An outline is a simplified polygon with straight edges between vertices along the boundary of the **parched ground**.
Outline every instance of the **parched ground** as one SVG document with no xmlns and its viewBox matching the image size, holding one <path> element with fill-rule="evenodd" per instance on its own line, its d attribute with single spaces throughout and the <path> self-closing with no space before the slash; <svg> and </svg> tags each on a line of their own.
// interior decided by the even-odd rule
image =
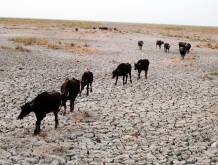
<svg viewBox="0 0 218 165">
<path fill-rule="evenodd" d="M 215 45 L 213 49 L 201 46 L 202 42 L 213 42 L 218 35 L 214 31 L 205 38 L 216 37 L 210 40 L 199 40 L 188 38 L 180 38 L 176 36 L 167 36 L 158 31 L 147 29 L 143 32 L 123 30 L 121 25 L 117 25 L 119 31 L 101 31 L 97 29 L 83 28 L 76 33 L 72 27 L 64 26 L 48 26 L 28 24 L 10 24 L 0 23 L 0 137 L 0 164 L 97 164 L 202 164 L 218 164 L 218 50 Z M 75 110 L 72 114 L 68 111 L 66 116 L 59 114 L 59 128 L 54 130 L 54 114 L 48 114 L 41 124 L 41 134 L 33 137 L 33 131 L 35 127 L 35 117 L 33 113 L 20 121 L 16 119 L 20 111 L 20 106 L 33 98 L 43 91 L 50 91 L 55 90 L 60 91 L 60 87 L 66 77 L 74 77 L 80 79 L 85 70 L 91 70 L 94 74 L 93 92 L 88 97 L 84 94 L 76 99 Z M 144 72 L 141 76 L 141 80 L 137 80 L 137 72 L 132 70 L 133 83 L 123 86 L 121 77 L 115 87 L 111 72 L 120 62 L 128 62 L 133 64 L 143 57 L 150 60 L 148 79 L 144 80 Z M 178 50 L 178 43 L 181 39 L 192 43 L 192 49 L 182 62 Z M 156 39 L 161 39 L 171 44 L 171 49 L 169 55 L 154 47 Z M 138 50 L 137 40 L 143 40 L 145 44 L 142 51 Z M 26 44 L 18 38 L 30 41 Z"/>
</svg>

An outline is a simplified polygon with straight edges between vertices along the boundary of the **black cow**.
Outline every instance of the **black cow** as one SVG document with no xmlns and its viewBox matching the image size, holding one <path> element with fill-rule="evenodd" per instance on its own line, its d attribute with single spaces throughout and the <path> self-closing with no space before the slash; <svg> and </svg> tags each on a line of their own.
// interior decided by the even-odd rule
<svg viewBox="0 0 218 165">
<path fill-rule="evenodd" d="M 186 42 L 179 42 L 179 47 L 186 47 Z"/>
<path fill-rule="evenodd" d="M 70 79 L 67 78 L 63 84 L 62 84 L 61 88 L 61 92 L 62 106 L 64 106 L 65 112 L 64 110 L 64 114 L 66 114 L 66 104 L 67 100 L 70 100 L 70 111 L 72 112 L 74 109 L 74 103 L 77 96 L 80 91 L 80 81 L 74 78 Z"/>
<path fill-rule="evenodd" d="M 17 119 L 22 119 L 26 116 L 31 112 L 34 112 L 37 118 L 36 125 L 34 133 L 35 135 L 39 133 L 40 133 L 40 126 L 41 122 L 46 115 L 48 113 L 53 112 L 55 116 L 55 129 L 57 128 L 58 124 L 58 116 L 59 108 L 61 104 L 61 94 L 58 92 L 52 91 L 54 92 L 44 92 L 40 94 L 30 102 L 29 102 L 25 104 L 21 107 L 21 112 L 18 117 Z"/>
<path fill-rule="evenodd" d="M 113 77 L 111 78 L 115 78 L 116 76 L 116 80 L 115 85 L 117 85 L 117 81 L 119 76 L 123 76 L 123 85 L 127 83 L 128 73 L 130 77 L 130 81 L 132 84 L 131 75 L 131 68 L 132 70 L 131 64 L 127 63 L 122 63 L 120 64 L 119 64 L 117 68 L 112 72 Z M 125 79 L 126 77 L 126 81 Z"/>
<path fill-rule="evenodd" d="M 141 51 L 144 43 L 143 41 L 142 41 L 138 41 L 138 46 Z"/>
<path fill-rule="evenodd" d="M 189 43 L 183 42 L 179 42 L 179 48 L 182 47 L 184 47 L 186 50 L 188 54 L 191 48 L 191 44 Z"/>
<path fill-rule="evenodd" d="M 89 71 L 85 72 L 84 72 L 82 76 L 81 85 L 81 89 L 80 94 L 81 96 L 82 90 L 83 90 L 86 85 L 87 87 L 87 97 L 89 94 L 89 85 L 90 87 L 90 92 L 92 92 L 92 88 L 93 78 L 93 73 Z"/>
<path fill-rule="evenodd" d="M 189 52 L 191 48 L 191 44 L 189 43 L 187 43 L 186 46 L 187 53 L 189 53 Z"/>
<path fill-rule="evenodd" d="M 161 50 L 162 43 L 163 45 L 164 43 L 164 42 L 160 40 L 157 40 L 156 43 L 156 49 L 158 45 Z"/>
<path fill-rule="evenodd" d="M 185 47 L 179 47 L 179 50 L 182 58 L 183 60 L 185 56 L 187 52 L 187 51 Z"/>
<path fill-rule="evenodd" d="M 104 26 L 98 28 L 101 30 L 109 30 L 109 28 Z"/>
<path fill-rule="evenodd" d="M 138 70 L 138 79 L 140 79 L 141 70 L 142 72 L 144 69 L 145 73 L 145 77 L 147 80 L 147 74 L 149 66 L 149 60 L 147 59 L 141 59 L 136 63 L 134 64 L 135 68 L 135 70 Z"/>
<path fill-rule="evenodd" d="M 164 51 L 167 53 L 169 53 L 170 45 L 169 43 L 165 43 L 164 46 Z"/>
</svg>

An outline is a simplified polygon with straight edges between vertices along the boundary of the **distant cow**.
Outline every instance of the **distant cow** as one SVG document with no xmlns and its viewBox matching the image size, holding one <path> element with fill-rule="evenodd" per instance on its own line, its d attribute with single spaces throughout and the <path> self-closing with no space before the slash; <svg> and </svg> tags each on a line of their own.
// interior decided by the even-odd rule
<svg viewBox="0 0 218 165">
<path fill-rule="evenodd" d="M 57 128 L 58 124 L 58 116 L 59 108 L 61 104 L 61 95 L 59 92 L 55 92 L 55 91 L 53 92 L 44 92 L 40 94 L 30 102 L 29 102 L 25 104 L 21 107 L 21 112 L 18 117 L 18 119 L 22 119 L 26 116 L 31 112 L 34 112 L 37 118 L 36 125 L 34 133 L 35 135 L 39 133 L 40 133 L 40 126 L 41 122 L 46 115 L 48 113 L 53 112 L 55 116 L 55 129 Z"/>
<path fill-rule="evenodd" d="M 179 42 L 179 47 L 186 47 L 186 42 Z"/>
<path fill-rule="evenodd" d="M 182 58 L 183 60 L 185 56 L 187 52 L 187 51 L 185 47 L 179 47 L 179 50 Z"/>
<path fill-rule="evenodd" d="M 182 47 L 184 47 L 186 50 L 188 54 L 191 48 L 191 44 L 189 43 L 183 42 L 179 42 L 179 48 Z"/>
<path fill-rule="evenodd" d="M 103 27 L 99 27 L 100 30 L 109 30 L 109 28 L 107 27 L 101 26 Z"/>
<path fill-rule="evenodd" d="M 189 52 L 191 48 L 191 44 L 189 43 L 187 43 L 186 46 L 187 53 L 189 53 Z"/>
<path fill-rule="evenodd" d="M 138 79 L 140 79 L 141 70 L 142 72 L 144 69 L 145 73 L 145 77 L 147 80 L 147 74 L 149 66 L 149 60 L 147 59 L 140 59 L 137 63 L 133 64 L 135 65 L 135 70 L 138 70 Z"/>
<path fill-rule="evenodd" d="M 75 30 L 77 33 L 79 29 L 77 28 L 75 28 Z"/>
<path fill-rule="evenodd" d="M 163 45 L 164 43 L 164 42 L 160 40 L 157 40 L 156 43 L 156 49 L 158 45 L 161 50 L 162 43 Z"/>
<path fill-rule="evenodd" d="M 64 106 L 64 114 L 66 114 L 66 104 L 67 100 L 70 100 L 70 111 L 72 112 L 74 109 L 74 103 L 77 96 L 80 91 L 80 81 L 74 78 L 70 79 L 67 78 L 63 84 L 62 84 L 61 88 L 61 92 L 62 106 Z"/>
<path fill-rule="evenodd" d="M 169 43 L 165 43 L 164 46 L 164 51 L 167 53 L 169 53 L 170 45 Z"/>
<path fill-rule="evenodd" d="M 143 41 L 142 41 L 138 41 L 138 46 L 141 51 L 144 43 Z"/>
<path fill-rule="evenodd" d="M 131 76 L 131 68 L 132 70 L 131 64 L 127 63 L 123 63 L 119 64 L 117 68 L 112 72 L 113 76 L 112 78 L 115 78 L 116 76 L 116 80 L 115 85 L 117 85 L 117 81 L 119 76 L 123 76 L 123 85 L 127 83 L 128 74 L 129 74 L 130 80 L 131 84 L 132 83 Z M 126 81 L 125 79 L 126 77 Z"/>
<path fill-rule="evenodd" d="M 87 87 L 87 97 L 89 94 L 89 85 L 90 87 L 90 92 L 92 92 L 92 88 L 93 78 L 93 73 L 89 71 L 85 72 L 84 72 L 82 76 L 81 85 L 81 89 L 80 94 L 81 96 L 82 90 L 83 90 L 86 85 Z"/>
</svg>

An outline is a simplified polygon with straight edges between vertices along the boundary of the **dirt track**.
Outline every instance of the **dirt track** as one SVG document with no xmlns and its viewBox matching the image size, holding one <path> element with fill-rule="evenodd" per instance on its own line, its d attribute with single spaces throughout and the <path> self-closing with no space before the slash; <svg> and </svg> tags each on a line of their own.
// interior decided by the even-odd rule
<svg viewBox="0 0 218 165">
<path fill-rule="evenodd" d="M 12 26 L 0 24 L 0 45 L 5 47 L 0 47 L 0 164 L 105 164 L 214 164 L 218 163 L 218 75 L 218 49 L 196 48 L 197 42 L 192 42 L 192 49 L 190 54 L 186 56 L 184 61 L 181 61 L 177 44 L 182 39 L 165 37 L 157 34 L 123 33 L 111 31 L 102 31 L 90 29 L 79 29 L 78 33 L 69 28 L 59 29 L 54 27 L 46 28 L 23 27 L 17 29 Z M 43 120 L 41 128 L 42 132 L 39 136 L 32 136 L 35 125 L 35 118 L 34 113 L 20 121 L 15 120 L 19 113 L 19 108 L 25 101 L 29 101 L 42 91 L 60 90 L 61 85 L 66 77 L 74 77 L 80 79 L 84 70 L 91 70 L 94 74 L 93 93 L 88 97 L 83 93 L 82 97 L 77 98 L 74 113 L 69 113 L 69 106 L 67 116 L 59 115 L 59 128 L 54 131 L 54 117 L 51 113 Z M 60 42 L 86 43 L 91 48 L 95 48 L 96 52 L 90 54 L 86 53 L 81 54 L 62 49 L 50 49 L 45 46 L 35 45 L 23 46 L 31 52 L 25 52 L 14 49 L 17 44 L 7 39 L 20 36 L 45 38 L 52 42 Z M 137 72 L 132 70 L 133 82 L 123 86 L 121 77 L 115 87 L 111 72 L 120 62 L 128 62 L 132 64 L 142 58 L 147 58 L 151 61 L 147 80 L 144 79 L 144 72 L 141 76 L 141 80 L 137 80 Z M 158 38 L 171 43 L 170 53 L 166 54 L 161 50 L 155 48 L 155 42 Z M 138 50 L 137 40 L 143 40 L 145 44 L 142 51 Z"/>
</svg>

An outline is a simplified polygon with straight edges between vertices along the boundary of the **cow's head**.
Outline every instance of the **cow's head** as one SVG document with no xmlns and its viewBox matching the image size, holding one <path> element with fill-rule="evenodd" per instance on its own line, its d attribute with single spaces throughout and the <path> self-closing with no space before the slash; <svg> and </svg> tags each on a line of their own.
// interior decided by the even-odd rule
<svg viewBox="0 0 218 165">
<path fill-rule="evenodd" d="M 21 111 L 17 119 L 22 119 L 32 111 L 31 106 L 32 105 L 28 102 L 29 103 L 25 103 L 22 107 L 21 105 Z"/>
<path fill-rule="evenodd" d="M 114 70 L 112 73 L 112 79 L 114 79 L 115 78 L 117 74 L 117 70 Z"/>
</svg>

